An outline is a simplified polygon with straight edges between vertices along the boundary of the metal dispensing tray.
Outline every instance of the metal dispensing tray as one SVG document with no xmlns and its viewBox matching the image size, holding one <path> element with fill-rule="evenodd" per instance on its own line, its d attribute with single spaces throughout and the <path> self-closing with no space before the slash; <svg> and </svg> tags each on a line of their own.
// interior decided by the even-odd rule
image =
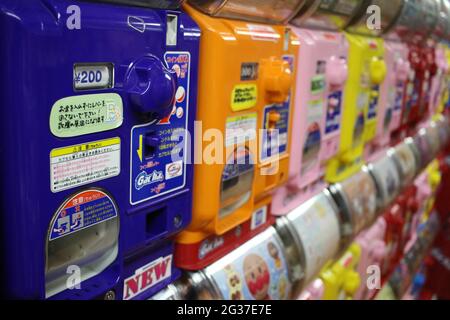
<svg viewBox="0 0 450 320">
<path fill-rule="evenodd" d="M 244 1 L 238 0 L 188 0 L 188 3 L 199 10 L 209 15 L 218 17 L 242 20 L 254 21 L 258 22 L 279 24 L 286 23 L 296 14 L 301 7 L 305 4 L 306 0 L 248 0 Z"/>
<path fill-rule="evenodd" d="M 365 1 L 357 0 L 319 0 L 317 1 L 310 1 L 308 6 L 303 6 L 296 16 L 289 22 L 292 24 L 301 27 L 312 29 L 335 31 L 341 30 L 345 28 L 363 8 Z"/>
<path fill-rule="evenodd" d="M 81 280 L 84 281 L 93 277 L 99 274 L 104 270 L 116 259 L 118 254 L 119 232 L 119 217 L 114 218 L 104 221 L 66 236 L 57 238 L 47 242 L 47 249 L 46 272 L 45 276 L 46 282 L 46 297 L 50 297 L 66 289 L 67 283 L 67 271 L 72 266 L 78 266 L 80 270 Z"/>
</svg>

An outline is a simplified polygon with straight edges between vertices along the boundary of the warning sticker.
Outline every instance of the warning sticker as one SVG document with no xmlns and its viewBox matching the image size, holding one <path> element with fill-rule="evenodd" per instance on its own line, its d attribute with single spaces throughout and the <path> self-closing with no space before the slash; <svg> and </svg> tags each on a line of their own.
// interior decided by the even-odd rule
<svg viewBox="0 0 450 320">
<path fill-rule="evenodd" d="M 123 103 L 121 98 L 118 94 L 112 93 L 106 93 L 104 94 L 99 94 L 83 95 L 68 97 L 59 100 L 53 105 L 50 116 L 50 129 L 53 134 L 58 137 L 73 137 L 93 133 L 107 131 L 120 127 L 123 122 Z"/>
<path fill-rule="evenodd" d="M 257 113 L 251 113 L 249 114 L 227 118 L 226 123 L 226 147 L 232 146 L 252 140 L 256 138 L 257 118 Z"/>
<path fill-rule="evenodd" d="M 94 225 L 116 217 L 118 210 L 110 196 L 98 189 L 93 189 L 80 192 L 68 199 L 58 210 L 53 219 L 49 233 L 49 241 L 54 240 Z"/>
<path fill-rule="evenodd" d="M 231 98 L 231 107 L 233 111 L 239 111 L 251 108 L 255 106 L 257 102 L 257 88 L 256 84 L 239 84 L 234 87 L 232 91 Z"/>
<path fill-rule="evenodd" d="M 53 193 L 57 192 L 116 176 L 120 174 L 120 138 L 116 137 L 110 139 L 65 147 L 52 150 L 50 154 L 50 186 Z"/>
</svg>

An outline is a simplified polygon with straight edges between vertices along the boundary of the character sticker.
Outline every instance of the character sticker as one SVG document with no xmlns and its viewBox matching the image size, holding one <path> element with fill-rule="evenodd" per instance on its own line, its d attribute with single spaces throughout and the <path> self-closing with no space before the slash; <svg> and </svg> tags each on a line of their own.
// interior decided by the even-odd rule
<svg viewBox="0 0 450 320">
<path fill-rule="evenodd" d="M 353 230 L 353 234 L 359 233 L 367 224 L 372 222 L 375 217 L 376 211 L 376 187 L 372 179 L 368 173 L 361 171 L 359 173 L 353 176 L 342 183 L 341 184 L 341 191 L 343 192 L 343 196 L 346 201 L 346 205 L 350 212 L 350 216 L 352 217 Z"/>
<path fill-rule="evenodd" d="M 342 100 L 343 94 L 341 90 L 332 92 L 328 97 L 327 102 L 327 109 L 325 129 L 325 134 L 330 134 L 340 129 L 341 116 Z"/>
<path fill-rule="evenodd" d="M 188 143 L 186 135 L 188 123 L 189 105 L 190 52 L 167 52 L 164 57 L 167 67 L 177 73 L 178 85 L 172 112 L 167 118 L 141 125 L 134 126 L 131 131 L 130 156 L 130 204 L 135 205 L 151 199 L 156 198 L 184 187 L 186 182 L 186 162 Z"/>
<path fill-rule="evenodd" d="M 307 129 L 303 145 L 302 166 L 301 165 L 302 174 L 304 174 L 312 169 L 316 165 L 319 163 L 319 155 L 321 147 L 321 129 L 320 124 L 322 120 L 323 116 L 323 104 L 321 100 L 314 100 L 309 102 L 308 107 L 307 119 L 308 121 Z"/>
<path fill-rule="evenodd" d="M 51 241 L 79 231 L 118 216 L 118 210 L 114 202 L 110 196 L 101 190 L 95 189 L 90 189 L 78 193 L 67 199 L 64 203 L 58 210 L 52 220 L 49 232 L 49 241 Z"/>
<path fill-rule="evenodd" d="M 206 274 L 212 278 L 218 287 L 224 299 L 263 300 L 274 300 L 287 299 L 290 289 L 290 285 L 287 265 L 281 245 L 272 228 L 256 237 L 210 266 L 205 270 Z"/>
</svg>

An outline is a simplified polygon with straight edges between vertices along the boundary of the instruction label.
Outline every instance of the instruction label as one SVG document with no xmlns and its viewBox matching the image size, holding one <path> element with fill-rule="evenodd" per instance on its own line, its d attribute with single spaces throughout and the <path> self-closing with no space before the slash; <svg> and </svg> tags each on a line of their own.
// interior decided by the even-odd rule
<svg viewBox="0 0 450 320">
<path fill-rule="evenodd" d="M 65 147 L 52 150 L 50 154 L 50 183 L 51 191 L 55 193 L 94 182 L 110 178 L 120 174 L 120 138 L 116 137 L 110 139 Z"/>
<path fill-rule="evenodd" d="M 83 95 L 68 97 L 58 100 L 52 107 L 50 118 L 50 129 L 53 135 L 64 138 L 67 137 L 72 137 L 111 130 L 120 127 L 123 122 L 123 103 L 121 98 L 118 94 L 112 93 L 100 94 Z"/>
<path fill-rule="evenodd" d="M 49 235 L 49 241 L 54 240 L 73 233 L 113 218 L 117 217 L 118 211 L 111 197 L 101 190 L 94 189 L 90 190 L 86 190 L 75 195 L 68 199 L 58 210 L 53 219 L 51 229 Z"/>
<path fill-rule="evenodd" d="M 257 124 L 257 113 L 249 113 L 251 114 L 239 115 L 241 116 L 228 117 L 226 121 L 226 147 L 227 147 L 239 144 L 252 140 L 256 138 Z"/>
<path fill-rule="evenodd" d="M 135 126 L 131 129 L 130 158 L 130 204 L 135 205 L 144 201 L 161 196 L 184 187 L 186 182 L 186 158 L 188 154 L 188 145 L 186 134 L 188 127 L 189 105 L 189 89 L 191 57 L 189 52 L 166 52 L 164 57 L 167 67 L 176 72 L 178 79 L 178 84 L 176 100 L 170 115 L 162 120 Z M 153 139 L 154 144 L 149 146 L 146 142 Z"/>
</svg>

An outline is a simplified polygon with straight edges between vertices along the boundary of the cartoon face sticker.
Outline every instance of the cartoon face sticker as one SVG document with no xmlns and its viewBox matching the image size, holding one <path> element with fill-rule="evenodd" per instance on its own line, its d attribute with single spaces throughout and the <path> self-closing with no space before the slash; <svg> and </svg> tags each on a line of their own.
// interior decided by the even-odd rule
<svg viewBox="0 0 450 320">
<path fill-rule="evenodd" d="M 282 263 L 281 258 L 280 258 L 278 249 L 274 244 L 273 242 L 269 242 L 267 246 L 270 256 L 274 259 L 276 268 L 279 269 L 282 267 Z"/>
<path fill-rule="evenodd" d="M 268 294 L 270 282 L 270 277 L 269 268 L 266 262 L 259 256 L 255 254 L 250 254 L 244 259 L 243 266 L 244 273 L 247 286 L 252 296 L 257 300 L 266 300 L 270 299 Z"/>
<path fill-rule="evenodd" d="M 239 275 L 236 271 L 231 265 L 227 265 L 224 269 L 225 272 L 227 276 L 227 283 L 229 290 L 229 299 L 232 300 L 241 300 L 243 299 L 242 292 L 242 287 L 243 287 L 241 279 Z"/>
</svg>

